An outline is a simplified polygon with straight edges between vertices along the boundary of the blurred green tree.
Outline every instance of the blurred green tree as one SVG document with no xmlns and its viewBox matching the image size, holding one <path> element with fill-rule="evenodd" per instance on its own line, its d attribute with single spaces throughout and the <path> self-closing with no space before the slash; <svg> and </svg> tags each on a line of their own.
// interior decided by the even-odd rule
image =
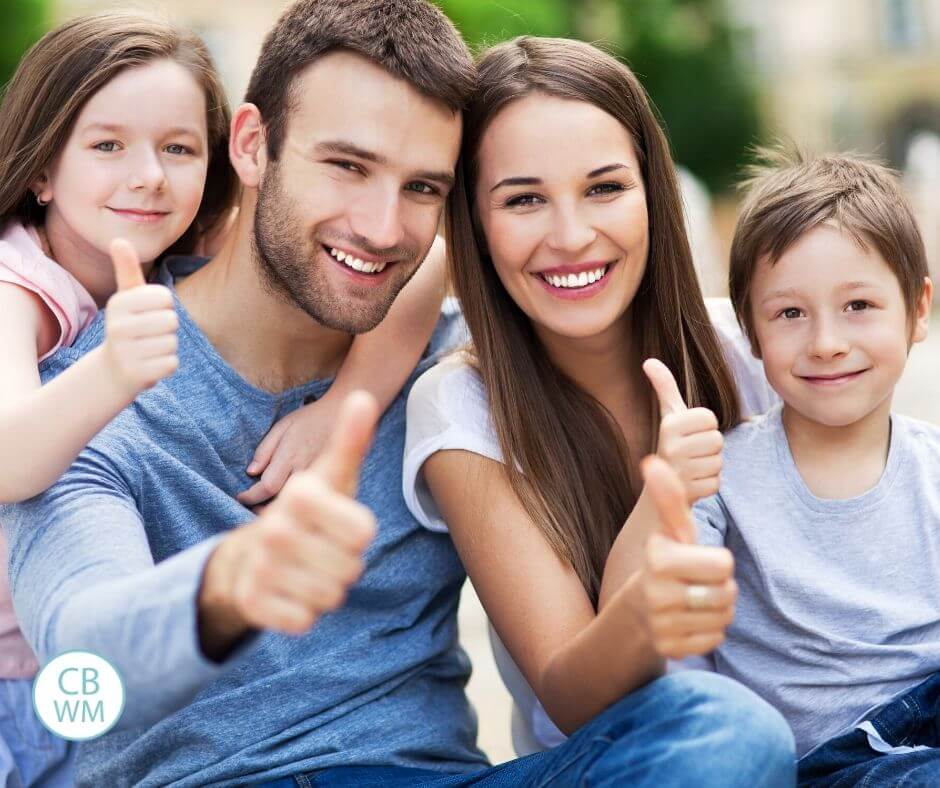
<svg viewBox="0 0 940 788">
<path fill-rule="evenodd" d="M 725 0 L 436 0 L 458 27 L 472 47 L 479 48 L 516 35 L 565 36 L 600 42 L 623 58 L 640 77 L 664 121 L 676 159 L 716 190 L 725 190 L 733 181 L 748 146 L 760 136 L 756 90 L 747 67 L 741 62 L 733 28 L 727 16 Z"/>
<path fill-rule="evenodd" d="M 4 22 L 0 29 L 0 89 L 5 86 L 13 74 L 20 59 L 30 46 L 46 32 L 50 17 L 50 0 L 2 0 L 1 6 Z"/>
</svg>

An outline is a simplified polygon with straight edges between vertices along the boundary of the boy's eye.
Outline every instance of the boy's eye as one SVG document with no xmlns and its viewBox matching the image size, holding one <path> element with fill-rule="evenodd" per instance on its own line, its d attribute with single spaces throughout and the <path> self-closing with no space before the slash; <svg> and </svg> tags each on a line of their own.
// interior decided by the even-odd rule
<svg viewBox="0 0 940 788">
<path fill-rule="evenodd" d="M 114 152 L 117 148 L 119 144 L 115 141 L 103 141 L 105 142 L 100 142 L 94 145 L 92 148 L 101 152 Z"/>
<path fill-rule="evenodd" d="M 779 313 L 783 318 L 787 320 L 791 320 L 799 318 L 801 314 L 801 309 L 792 307 L 784 309 Z"/>
</svg>

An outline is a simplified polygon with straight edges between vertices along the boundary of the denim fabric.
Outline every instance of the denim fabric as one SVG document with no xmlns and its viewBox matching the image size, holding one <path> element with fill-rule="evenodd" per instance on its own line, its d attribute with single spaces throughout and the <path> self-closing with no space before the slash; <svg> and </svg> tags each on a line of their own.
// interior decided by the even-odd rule
<svg viewBox="0 0 940 788">
<path fill-rule="evenodd" d="M 898 749 L 893 752 L 878 752 L 870 745 L 868 733 L 856 727 L 825 742 L 802 758 L 798 763 L 800 785 L 815 788 L 847 788 L 851 786 L 906 786 L 940 786 L 940 735 L 940 672 L 909 691 L 875 710 L 865 717 L 885 744 Z"/>
<path fill-rule="evenodd" d="M 394 767 L 338 767 L 263 784 L 262 788 L 450 788 L 477 786 L 488 788 L 514 788 L 630 786 L 634 788 L 669 788 L 694 785 L 698 788 L 781 788 L 795 784 L 794 738 L 781 715 L 742 685 L 720 676 L 694 670 L 668 675 L 628 695 L 592 720 L 557 747 L 469 774 L 443 774 L 429 770 Z"/>
<path fill-rule="evenodd" d="M 33 710 L 32 695 L 32 680 L 27 679 L 0 680 L 0 786 L 7 788 L 69 788 L 74 785 L 74 765 L 75 745 L 48 732 L 40 723 Z"/>
</svg>

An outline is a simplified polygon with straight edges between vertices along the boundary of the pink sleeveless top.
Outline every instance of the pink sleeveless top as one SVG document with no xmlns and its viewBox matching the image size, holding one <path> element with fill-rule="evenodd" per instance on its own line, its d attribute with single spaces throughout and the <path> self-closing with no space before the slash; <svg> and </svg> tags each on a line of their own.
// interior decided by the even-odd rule
<svg viewBox="0 0 940 788">
<path fill-rule="evenodd" d="M 25 288 L 40 297 L 58 321 L 60 331 L 55 345 L 42 358 L 47 357 L 63 346 L 71 345 L 82 329 L 90 323 L 97 311 L 97 307 L 89 293 L 71 274 L 45 255 L 37 232 L 16 222 L 10 222 L 0 235 L 0 283 L 9 283 Z M 7 577 L 8 558 L 6 542 L 0 533 L 0 645 L 0 679 L 31 678 L 37 670 L 36 658 L 20 632 L 14 613 Z"/>
</svg>

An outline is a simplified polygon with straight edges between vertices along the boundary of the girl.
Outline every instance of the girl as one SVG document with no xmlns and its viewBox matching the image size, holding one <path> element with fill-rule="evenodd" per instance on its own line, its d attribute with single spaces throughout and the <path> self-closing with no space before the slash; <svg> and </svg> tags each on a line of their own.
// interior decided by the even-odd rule
<svg viewBox="0 0 940 788">
<path fill-rule="evenodd" d="M 576 41 L 522 38 L 489 49 L 479 62 L 479 87 L 466 119 L 461 163 L 448 214 L 447 236 L 455 284 L 473 340 L 472 354 L 438 366 L 419 379 L 410 396 L 403 491 L 415 515 L 431 529 L 449 530 L 495 630 L 497 660 L 516 700 L 515 741 L 525 752 L 554 745 L 622 698 L 655 696 L 664 759 L 659 778 L 700 785 L 778 785 L 793 780 L 792 744 L 776 711 L 728 680 L 717 684 L 703 674 L 664 677 L 664 652 L 653 645 L 667 631 L 673 642 L 669 655 L 713 649 L 733 611 L 735 593 L 728 554 L 650 534 L 657 520 L 639 471 L 639 458 L 655 450 L 674 467 L 692 501 L 717 489 L 722 429 L 739 421 L 739 401 L 728 361 L 745 387 L 743 402 L 750 410 L 769 405 L 767 390 L 724 302 L 707 312 L 692 267 L 673 162 L 642 88 L 629 69 L 595 47 Z M 709 735 L 685 740 L 686 722 L 708 718 Z M 745 754 L 751 748 L 771 745 L 766 767 Z M 745 705 L 749 723 L 733 720 Z M 712 609 L 698 610 L 703 592 Z"/>
<path fill-rule="evenodd" d="M 18 501 L 40 493 L 57 479 L 88 441 L 141 392 L 176 370 L 177 320 L 169 290 L 144 281 L 157 260 L 168 253 L 189 252 L 224 226 L 236 198 L 236 179 L 227 159 L 229 110 L 221 83 L 203 42 L 158 20 L 119 12 L 76 19 L 47 34 L 23 59 L 6 92 L 0 114 L 0 335 L 5 339 L 0 394 L 0 502 Z M 29 679 L 38 668 L 31 650 L 17 630 L 8 590 L 3 586 L 0 603 L 0 778 L 29 785 L 38 778 L 68 780 L 64 742 L 46 735 L 32 714 Z M 367 381 L 381 403 L 390 401 L 411 371 L 433 327 L 442 292 L 439 259 L 419 275 L 388 325 L 373 332 L 392 336 L 359 339 L 331 392 L 332 401 Z M 333 420 L 330 401 L 309 407 L 268 444 L 292 450 L 288 457 L 266 449 L 261 467 L 270 461 L 280 475 L 263 480 L 264 498 L 276 493 L 294 465 L 301 461 L 319 427 Z M 106 342 L 49 384 L 41 387 L 37 365 L 59 348 L 70 343 L 106 304 Z"/>
</svg>

